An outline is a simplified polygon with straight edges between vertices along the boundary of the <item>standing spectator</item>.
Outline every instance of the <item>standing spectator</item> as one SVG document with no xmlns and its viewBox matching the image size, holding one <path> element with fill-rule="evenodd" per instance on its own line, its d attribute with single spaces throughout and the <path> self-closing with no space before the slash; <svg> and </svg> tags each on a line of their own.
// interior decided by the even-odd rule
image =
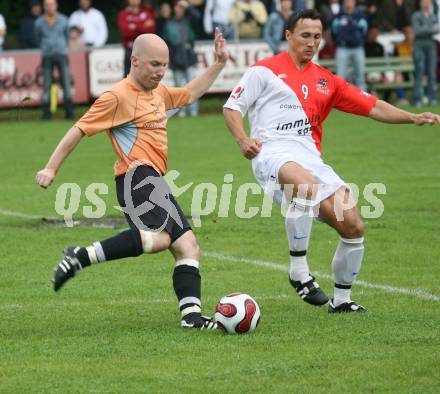
<svg viewBox="0 0 440 394">
<path fill-rule="evenodd" d="M 280 45 L 281 41 L 284 37 L 284 33 L 286 29 L 287 18 L 291 15 L 292 11 L 292 0 L 281 0 L 281 7 L 280 11 L 275 11 L 270 14 L 267 22 L 264 28 L 263 32 L 263 36 L 265 40 L 269 45 L 274 55 L 278 54 L 280 51 Z"/>
<path fill-rule="evenodd" d="M 156 34 L 162 38 L 164 37 L 164 30 L 166 23 L 170 18 L 172 14 L 172 10 L 171 5 L 167 2 L 165 2 L 161 4 L 157 14 L 156 21 Z"/>
<path fill-rule="evenodd" d="M 415 12 L 411 18 L 411 24 L 414 32 L 413 51 L 413 59 L 415 67 L 414 104 L 417 108 L 421 106 L 423 94 L 423 76 L 427 74 L 427 94 L 430 106 L 437 104 L 436 91 L 436 77 L 437 55 L 437 44 L 433 37 L 439 30 L 438 20 L 432 9 L 432 0 L 420 0 L 420 11 Z"/>
<path fill-rule="evenodd" d="M 84 43 L 87 47 L 101 47 L 106 43 L 108 36 L 108 30 L 106 21 L 104 15 L 98 10 L 92 7 L 92 0 L 79 0 L 79 9 L 72 13 L 69 19 L 69 25 L 70 27 L 74 26 L 78 28 L 81 34 L 79 38 L 79 41 Z"/>
<path fill-rule="evenodd" d="M 119 30 L 122 36 L 122 44 L 125 49 L 124 62 L 124 77 L 127 75 L 130 69 L 132 48 L 134 40 L 138 35 L 146 33 L 155 33 L 156 26 L 154 14 L 151 8 L 147 8 L 141 4 L 141 0 L 128 0 L 128 4 L 125 9 L 119 12 L 117 21 Z"/>
<path fill-rule="evenodd" d="M 259 0 L 237 0 L 231 8 L 229 18 L 230 22 L 234 25 L 234 29 L 238 27 L 239 38 L 260 38 L 262 34 L 262 28 L 267 20 L 267 13 L 264 4 Z"/>
<path fill-rule="evenodd" d="M 204 29 L 206 33 L 212 35 L 217 26 L 219 28 L 225 38 L 230 38 L 234 37 L 234 32 L 232 24 L 229 21 L 229 16 L 232 5 L 234 4 L 235 0 L 207 0 L 205 6 L 204 16 L 203 20 L 204 24 Z"/>
<path fill-rule="evenodd" d="M 195 12 L 186 0 L 178 0 L 174 6 L 174 17 L 165 23 L 164 34 L 164 38 L 168 45 L 170 53 L 170 60 L 169 67 L 173 72 L 174 82 L 176 87 L 180 87 L 185 85 L 196 77 L 196 65 L 198 62 L 197 55 L 194 50 L 194 45 L 195 37 L 191 21 L 191 12 Z M 185 116 L 187 112 L 191 116 L 198 116 L 198 102 L 194 101 L 193 103 L 182 109 L 179 113 L 180 116 Z"/>
<path fill-rule="evenodd" d="M 56 0 L 43 0 L 44 13 L 35 21 L 35 33 L 37 41 L 42 51 L 42 61 L 44 90 L 43 97 L 43 119 L 51 119 L 50 104 L 50 95 L 52 80 L 53 69 L 57 67 L 60 75 L 63 88 L 66 119 L 73 119 L 73 110 L 71 94 L 71 87 L 69 71 L 68 50 L 68 41 L 69 37 L 68 24 L 68 18 L 64 15 L 58 12 L 58 5 Z"/>
<path fill-rule="evenodd" d="M 38 44 L 34 33 L 35 27 L 35 22 L 38 17 L 42 14 L 42 4 L 40 0 L 31 0 L 30 3 L 30 14 L 24 17 L 20 21 L 20 42 L 21 48 L 26 49 L 31 49 L 38 48 Z"/>
<path fill-rule="evenodd" d="M 5 37 L 7 28 L 5 20 L 2 14 L 0 14 L 0 50 L 1 52 L 3 48 L 4 38 Z"/>
<path fill-rule="evenodd" d="M 323 32 L 324 46 L 319 53 L 319 59 L 334 59 L 335 57 L 336 48 L 335 43 L 332 37 L 331 30 L 331 24 L 334 17 L 338 15 L 341 11 L 341 5 L 339 0 L 328 0 L 328 3 L 322 4 L 319 10 L 322 17 L 323 25 Z"/>
<path fill-rule="evenodd" d="M 354 80 L 355 85 L 364 90 L 366 89 L 364 73 L 365 69 L 365 60 L 364 43 L 368 27 L 367 21 L 364 15 L 356 6 L 356 0 L 344 0 L 343 4 L 343 8 L 339 15 L 334 18 L 331 28 L 336 45 L 336 52 L 337 74 L 347 80 L 349 74 L 348 71 L 350 64 L 353 68 Z"/>
<path fill-rule="evenodd" d="M 379 9 L 380 30 L 386 32 L 391 32 L 402 31 L 405 26 L 411 25 L 411 16 L 415 10 L 416 6 L 416 0 L 383 0 Z"/>
</svg>

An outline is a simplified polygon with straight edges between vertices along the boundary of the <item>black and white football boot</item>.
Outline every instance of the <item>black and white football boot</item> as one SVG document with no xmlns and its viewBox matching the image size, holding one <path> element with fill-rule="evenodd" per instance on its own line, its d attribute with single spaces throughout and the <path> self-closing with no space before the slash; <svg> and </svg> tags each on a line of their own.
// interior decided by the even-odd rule
<svg viewBox="0 0 440 394">
<path fill-rule="evenodd" d="M 211 318 L 206 316 L 202 316 L 201 314 L 196 312 L 192 312 L 184 316 L 181 321 L 181 328 L 193 328 L 203 330 L 214 330 L 218 328 L 218 324 Z"/>
<path fill-rule="evenodd" d="M 316 282 L 314 277 L 310 280 L 308 282 L 302 283 L 299 281 L 294 281 L 289 277 L 290 284 L 292 285 L 300 297 L 306 302 L 313 305 L 320 306 L 325 304 L 330 300 L 325 293 L 320 287 L 318 283 Z"/>
<path fill-rule="evenodd" d="M 363 313 L 367 312 L 367 309 L 361 305 L 354 302 L 353 301 L 340 304 L 341 305 L 335 306 L 333 303 L 333 299 L 332 299 L 329 304 L 328 309 L 328 313 L 352 313 L 356 312 L 359 313 Z"/>
<path fill-rule="evenodd" d="M 54 275 L 52 280 L 54 291 L 58 291 L 67 281 L 80 273 L 83 269 L 75 253 L 77 251 L 81 248 L 79 247 L 69 246 L 64 249 L 64 253 L 62 261 L 55 267 L 54 271 Z"/>
</svg>

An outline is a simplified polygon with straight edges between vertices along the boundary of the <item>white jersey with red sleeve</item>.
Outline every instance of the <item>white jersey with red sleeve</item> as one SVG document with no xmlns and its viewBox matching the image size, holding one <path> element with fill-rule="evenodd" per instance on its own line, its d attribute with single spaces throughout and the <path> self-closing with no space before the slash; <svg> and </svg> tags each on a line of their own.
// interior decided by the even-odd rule
<svg viewBox="0 0 440 394">
<path fill-rule="evenodd" d="M 235 110 L 240 111 L 243 117 L 248 112 L 251 129 L 251 137 L 262 139 L 263 145 L 275 142 L 286 144 L 290 141 L 299 143 L 309 151 L 321 156 L 322 124 L 333 108 L 358 115 L 367 116 L 374 106 L 377 98 L 350 84 L 319 65 L 310 62 L 304 69 L 299 70 L 286 51 L 282 53 L 259 62 L 249 68 L 231 94 L 224 107 Z"/>
</svg>

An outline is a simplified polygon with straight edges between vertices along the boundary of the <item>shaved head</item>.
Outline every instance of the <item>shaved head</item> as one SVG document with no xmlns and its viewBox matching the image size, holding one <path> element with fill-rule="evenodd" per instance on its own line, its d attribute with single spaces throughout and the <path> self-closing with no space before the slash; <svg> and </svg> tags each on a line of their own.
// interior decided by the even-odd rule
<svg viewBox="0 0 440 394">
<path fill-rule="evenodd" d="M 133 44 L 133 51 L 132 53 L 134 56 L 141 57 L 145 55 L 149 57 L 158 54 L 168 54 L 168 48 L 164 40 L 155 34 L 140 34 L 135 40 Z"/>
<path fill-rule="evenodd" d="M 169 53 L 168 48 L 164 40 L 155 34 L 142 34 L 137 37 L 133 44 L 131 59 L 131 68 L 128 77 L 129 79 L 144 90 L 151 90 L 156 88 L 165 74 L 169 60 Z"/>
</svg>

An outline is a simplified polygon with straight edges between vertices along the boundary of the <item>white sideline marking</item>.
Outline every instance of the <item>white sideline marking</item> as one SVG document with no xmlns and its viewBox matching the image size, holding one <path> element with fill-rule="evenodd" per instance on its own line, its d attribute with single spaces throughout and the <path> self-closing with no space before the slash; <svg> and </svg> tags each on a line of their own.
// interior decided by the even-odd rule
<svg viewBox="0 0 440 394">
<path fill-rule="evenodd" d="M 408 295 L 412 297 L 434 301 L 440 301 L 440 296 L 436 295 L 424 290 L 404 288 L 393 286 L 377 284 L 373 284 L 362 280 L 358 280 L 354 283 L 358 286 L 366 288 L 381 290 L 388 293 Z M 230 256 L 215 252 L 202 252 L 203 256 L 215 258 L 219 260 L 234 262 L 238 262 L 261 266 L 274 270 L 285 272 L 289 272 L 289 268 L 285 265 L 279 264 L 272 262 L 256 259 L 250 259 L 232 256 Z M 332 276 L 325 273 L 313 272 L 314 275 L 319 278 L 328 279 L 332 280 Z"/>
<path fill-rule="evenodd" d="M 440 301 L 440 297 L 425 290 L 404 288 L 388 285 L 374 284 L 361 280 L 357 280 L 356 285 L 366 288 L 381 290 L 388 293 L 407 295 L 413 297 L 438 302 Z M 202 252 L 202 255 L 215 258 L 219 260 L 235 262 L 239 262 L 261 266 L 275 270 L 284 272 L 288 272 L 289 268 L 284 265 L 258 259 L 249 259 L 225 255 L 215 252 Z M 0 209 L 0 215 L 16 217 L 27 219 L 42 219 L 44 216 L 21 213 L 19 212 Z M 316 277 L 326 279 L 332 280 L 332 276 L 328 274 L 314 271 L 313 273 Z"/>
</svg>

